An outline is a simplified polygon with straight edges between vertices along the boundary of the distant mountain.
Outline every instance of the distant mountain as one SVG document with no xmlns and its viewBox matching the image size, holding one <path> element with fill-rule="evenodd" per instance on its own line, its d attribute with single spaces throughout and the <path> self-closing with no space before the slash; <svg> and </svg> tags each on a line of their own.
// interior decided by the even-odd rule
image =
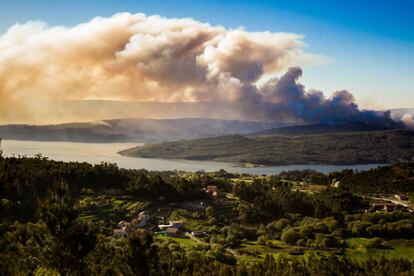
<svg viewBox="0 0 414 276">
<path fill-rule="evenodd" d="M 182 119 L 124 119 L 108 120 L 96 122 L 61 124 L 57 125 L 38 126 L 24 125 L 8 125 L 0 126 L 0 137 L 7 139 L 25 140 L 46 141 L 65 141 L 88 142 L 133 142 L 154 143 L 158 142 L 207 137 L 235 134 L 245 134 L 264 130 L 274 128 L 281 125 L 276 123 L 271 123 L 248 121 L 226 120 L 200 118 L 186 118 Z"/>
<path fill-rule="evenodd" d="M 48 106 L 48 110 L 47 122 L 53 122 L 53 124 L 59 124 L 68 122 L 91 121 L 113 119 L 135 118 L 148 119 L 204 118 L 247 121 L 265 121 L 269 119 L 259 110 L 253 113 L 247 112 L 238 103 L 232 102 L 146 102 L 113 101 L 97 100 L 65 100 L 54 102 L 53 106 Z M 23 114 L 18 113 L 9 115 L 8 117 L 0 116 L 0 123 L 5 124 L 11 122 L 14 124 L 20 124 L 20 122 L 27 122 L 30 124 L 45 124 L 41 118 L 32 118 L 34 121 L 26 121 L 29 119 Z M 296 123 L 296 120 L 287 120 L 282 123 Z"/>
<path fill-rule="evenodd" d="M 342 123 L 333 125 L 321 124 L 301 125 L 281 127 L 252 133 L 251 132 L 250 136 L 257 136 L 280 135 L 298 135 L 321 134 L 333 133 L 354 132 L 374 131 L 385 130 L 390 130 L 395 129 L 395 126 L 377 125 L 372 124 L 356 123 Z"/>
<path fill-rule="evenodd" d="M 290 136 L 271 135 L 263 136 L 246 136 L 238 135 L 217 137 L 185 141 L 173 142 L 137 147 L 119 153 L 123 155 L 135 157 L 200 160 L 210 160 L 267 165 L 310 164 L 356 164 L 379 163 L 389 163 L 405 161 L 414 161 L 414 132 L 406 130 L 381 130 L 383 131 L 352 132 Z"/>
</svg>

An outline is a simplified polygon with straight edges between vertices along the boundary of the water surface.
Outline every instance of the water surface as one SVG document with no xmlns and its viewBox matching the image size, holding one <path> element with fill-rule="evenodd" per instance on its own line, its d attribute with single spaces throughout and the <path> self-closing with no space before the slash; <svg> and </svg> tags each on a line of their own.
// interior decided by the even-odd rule
<svg viewBox="0 0 414 276">
<path fill-rule="evenodd" d="M 142 169 L 163 171 L 165 170 L 200 171 L 216 171 L 223 169 L 229 172 L 255 174 L 255 175 L 270 174 L 276 174 L 288 170 L 298 170 L 311 169 L 325 173 L 346 169 L 352 169 L 365 170 L 377 167 L 379 164 L 351 165 L 302 165 L 272 166 L 248 168 L 242 167 L 237 164 L 224 162 L 181 160 L 170 160 L 147 158 L 131 158 L 117 154 L 117 152 L 139 145 L 136 143 L 86 143 L 64 142 L 46 142 L 30 141 L 2 140 L 2 148 L 5 156 L 19 155 L 31 157 L 39 153 L 50 159 L 61 161 L 73 161 L 86 162 L 94 164 L 105 162 L 117 163 L 119 167 L 133 169 Z"/>
</svg>

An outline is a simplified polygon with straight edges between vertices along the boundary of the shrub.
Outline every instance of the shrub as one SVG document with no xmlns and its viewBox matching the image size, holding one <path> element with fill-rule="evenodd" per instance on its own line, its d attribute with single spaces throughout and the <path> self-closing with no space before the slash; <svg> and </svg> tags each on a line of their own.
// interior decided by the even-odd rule
<svg viewBox="0 0 414 276">
<path fill-rule="evenodd" d="M 170 251 L 179 251 L 181 250 L 180 245 L 175 243 L 170 243 L 168 247 Z"/>
<path fill-rule="evenodd" d="M 301 233 L 293 229 L 289 229 L 285 231 L 284 230 L 281 236 L 281 240 L 287 244 L 291 245 L 295 245 L 299 239 L 303 238 L 302 237 Z"/>
<path fill-rule="evenodd" d="M 306 240 L 304 239 L 299 239 L 296 244 L 299 246 L 303 247 L 306 246 Z"/>
<path fill-rule="evenodd" d="M 315 241 L 312 239 L 308 239 L 306 242 L 306 246 L 309 247 L 314 247 L 315 245 Z"/>
<path fill-rule="evenodd" d="M 285 218 L 282 218 L 280 219 L 274 224 L 275 228 L 276 228 L 281 231 L 282 230 L 287 226 L 289 225 L 289 220 Z"/>
<path fill-rule="evenodd" d="M 366 248 L 382 248 L 383 246 L 383 244 L 384 240 L 380 238 L 372 238 L 374 239 L 370 239 L 367 241 Z"/>
<path fill-rule="evenodd" d="M 213 217 L 208 220 L 208 224 L 213 226 L 214 225 L 217 223 L 217 219 Z"/>
<path fill-rule="evenodd" d="M 265 245 L 267 240 L 267 237 L 265 235 L 261 235 L 263 236 L 258 237 L 257 242 L 257 244 L 261 245 Z"/>
<path fill-rule="evenodd" d="M 206 208 L 205 211 L 207 217 L 213 217 L 215 212 L 214 213 L 214 208 L 210 206 Z"/>
</svg>

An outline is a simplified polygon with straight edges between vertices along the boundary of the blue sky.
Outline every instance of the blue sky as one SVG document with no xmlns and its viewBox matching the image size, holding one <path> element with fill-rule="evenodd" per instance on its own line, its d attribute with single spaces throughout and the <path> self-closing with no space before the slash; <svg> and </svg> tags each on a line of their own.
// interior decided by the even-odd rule
<svg viewBox="0 0 414 276">
<path fill-rule="evenodd" d="M 309 88 L 316 88 L 328 93 L 341 89 L 347 89 L 354 93 L 361 106 L 375 108 L 414 107 L 414 1 L 405 0 L 383 1 L 378 0 L 352 1 L 317 0 L 287 1 L 211 1 L 101 1 L 38 1 L 0 0 L 0 33 L 5 32 L 9 27 L 17 22 L 23 23 L 29 20 L 40 20 L 52 25 L 72 25 L 86 21 L 97 16 L 109 16 L 117 12 L 142 12 L 148 14 L 157 14 L 169 17 L 190 17 L 202 21 L 231 28 L 242 26 L 249 31 L 279 31 L 303 34 L 309 47 L 307 51 L 329 57 L 331 61 L 326 64 L 305 66 L 302 82 Z"/>
</svg>

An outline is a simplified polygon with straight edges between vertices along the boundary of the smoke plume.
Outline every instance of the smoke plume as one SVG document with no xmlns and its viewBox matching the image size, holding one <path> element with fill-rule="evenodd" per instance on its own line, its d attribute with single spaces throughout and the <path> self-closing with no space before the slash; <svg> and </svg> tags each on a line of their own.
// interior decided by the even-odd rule
<svg viewBox="0 0 414 276">
<path fill-rule="evenodd" d="M 232 106 L 235 110 L 223 110 L 218 114 L 237 114 L 245 119 L 274 121 L 283 120 L 287 121 L 335 123 L 341 121 L 382 122 L 391 123 L 388 115 L 359 109 L 352 94 L 347 91 L 338 91 L 327 99 L 321 91 L 306 91 L 303 85 L 297 82 L 303 70 L 292 65 L 322 62 L 325 58 L 303 52 L 305 46 L 302 36 L 290 33 L 248 32 L 242 29 L 229 29 L 219 26 L 214 26 L 191 19 L 172 19 L 141 14 L 120 13 L 108 18 L 95 18 L 88 22 L 71 27 L 49 26 L 41 22 L 32 22 L 14 25 L 0 37 L 0 118 L 1 123 L 19 121 L 36 122 L 65 121 L 80 113 L 68 108 L 64 101 L 98 100 L 166 102 L 204 102 L 212 106 Z M 97 113 L 93 108 L 83 112 L 78 120 L 103 119 L 94 117 Z M 272 79 L 263 83 L 266 76 L 287 71 L 280 79 Z"/>
<path fill-rule="evenodd" d="M 414 129 L 414 115 L 412 114 L 404 114 L 401 119 L 401 120 L 408 128 L 413 129 Z"/>
<path fill-rule="evenodd" d="M 314 90 L 306 91 L 305 87 L 301 84 L 298 81 L 302 74 L 302 69 L 298 67 L 292 67 L 279 79 L 273 79 L 264 84 L 264 86 L 256 90 L 253 86 L 248 88 L 251 98 L 245 104 L 249 110 L 251 103 L 261 108 L 264 118 L 274 118 L 281 121 L 295 121 L 311 123 L 336 124 L 346 122 L 352 122 L 392 127 L 398 126 L 398 123 L 391 119 L 389 112 L 378 112 L 370 110 L 361 110 L 356 103 L 353 94 L 345 90 L 336 91 L 328 98 L 320 91 Z"/>
</svg>

